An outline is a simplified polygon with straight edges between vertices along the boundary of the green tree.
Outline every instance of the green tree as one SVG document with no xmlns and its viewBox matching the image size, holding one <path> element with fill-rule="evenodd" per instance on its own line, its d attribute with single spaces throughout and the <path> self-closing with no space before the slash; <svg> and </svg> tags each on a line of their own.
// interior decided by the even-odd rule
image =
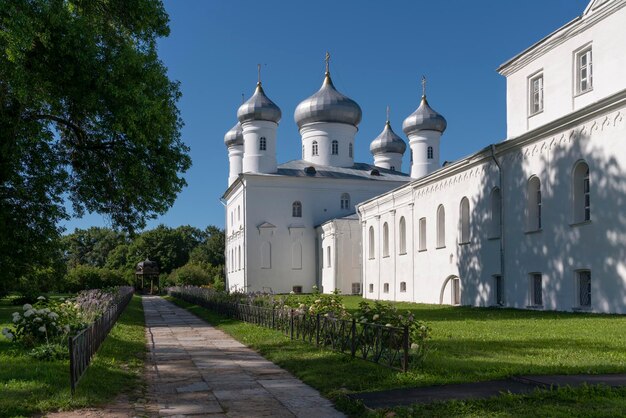
<svg viewBox="0 0 626 418">
<path fill-rule="evenodd" d="M 223 230 L 211 225 L 207 227 L 204 233 L 204 241 L 193 250 L 190 255 L 190 262 L 197 264 L 206 264 L 215 266 L 224 265 L 225 261 L 225 235 Z"/>
<path fill-rule="evenodd" d="M 71 234 L 62 237 L 62 242 L 65 253 L 65 257 L 68 268 L 72 268 L 78 265 L 88 265 L 96 267 L 104 267 L 111 252 L 119 246 L 128 242 L 127 236 L 123 232 L 115 231 L 109 228 L 92 227 L 88 229 L 77 229 Z"/>
<path fill-rule="evenodd" d="M 107 216 L 113 225 L 131 231 L 142 228 L 147 220 L 165 212 L 172 204 L 185 183 L 181 175 L 191 164 L 187 148 L 180 139 L 181 120 L 176 104 L 180 96 L 178 83 L 168 80 L 166 69 L 157 56 L 156 39 L 169 34 L 168 17 L 161 2 L 157 0 L 0 0 L 0 265 L 2 269 L 0 292 L 19 276 L 43 266 L 54 252 L 59 233 L 58 222 L 68 216 L 63 200 L 68 198 L 76 215 L 94 211 Z"/>
<path fill-rule="evenodd" d="M 171 271 L 184 265 L 189 261 L 189 254 L 203 240 L 203 233 L 200 229 L 188 226 L 183 226 L 176 228 L 167 227 L 160 224 L 157 228 L 142 233 L 130 244 L 126 257 L 127 262 L 126 267 L 131 270 L 138 262 L 148 258 L 158 263 L 161 273 L 169 274 Z"/>
</svg>

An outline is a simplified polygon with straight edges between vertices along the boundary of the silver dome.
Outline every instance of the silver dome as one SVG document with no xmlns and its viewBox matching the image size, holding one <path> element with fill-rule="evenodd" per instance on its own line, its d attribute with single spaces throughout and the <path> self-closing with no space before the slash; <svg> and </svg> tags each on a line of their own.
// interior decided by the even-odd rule
<svg viewBox="0 0 626 418">
<path fill-rule="evenodd" d="M 443 133 L 447 127 L 447 123 L 444 117 L 432 109 L 429 105 L 424 94 L 419 106 L 415 112 L 414 112 L 405 119 L 403 123 L 403 131 L 407 136 L 412 133 L 423 130 L 433 130 Z"/>
<path fill-rule="evenodd" d="M 243 135 L 241 124 L 238 122 L 224 135 L 224 142 L 227 147 L 242 145 L 244 144 Z"/>
<path fill-rule="evenodd" d="M 240 106 L 237 112 L 238 119 L 241 123 L 252 120 L 264 120 L 278 123 L 281 118 L 281 111 L 277 105 L 266 96 L 260 82 L 258 82 L 254 93 L 251 98 Z"/>
<path fill-rule="evenodd" d="M 391 127 L 389 121 L 387 121 L 383 130 L 370 144 L 370 152 L 374 155 L 385 153 L 396 153 L 403 154 L 406 150 L 406 142 L 394 132 Z"/>
<path fill-rule="evenodd" d="M 321 122 L 332 122 L 350 124 L 356 126 L 360 123 L 362 116 L 362 111 L 360 107 L 356 102 L 340 93 L 336 90 L 330 77 L 330 73 L 326 72 L 325 78 L 322 87 L 314 94 L 300 103 L 295 110 L 294 118 L 299 128 L 308 123 Z"/>
</svg>

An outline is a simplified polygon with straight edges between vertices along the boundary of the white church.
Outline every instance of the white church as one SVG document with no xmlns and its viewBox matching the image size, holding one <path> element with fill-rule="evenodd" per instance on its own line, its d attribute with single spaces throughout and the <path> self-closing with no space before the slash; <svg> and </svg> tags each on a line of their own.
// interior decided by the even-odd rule
<svg viewBox="0 0 626 418">
<path fill-rule="evenodd" d="M 354 162 L 355 137 L 362 114 L 359 105 L 334 88 L 328 68 L 321 89 L 298 105 L 294 113 L 302 141 L 302 158 L 279 165 L 276 160 L 276 141 L 281 112 L 258 84 L 253 96 L 237 110 L 238 123 L 224 136 L 230 163 L 229 186 L 223 196 L 226 206 L 226 240 L 227 288 L 251 291 L 310 292 L 315 285 L 327 293 L 337 288 L 344 294 L 360 294 L 371 299 L 457 305 L 514 307 L 526 309 L 626 313 L 626 0 L 592 0 L 581 15 L 500 66 L 497 71 L 507 79 L 507 138 L 442 167 L 439 160 L 440 140 L 448 122 L 431 108 L 424 95 L 416 111 L 405 119 L 402 128 L 408 139 L 411 164 L 404 175 L 401 158 L 408 148 L 388 123 L 370 146 L 374 164 Z"/>
</svg>

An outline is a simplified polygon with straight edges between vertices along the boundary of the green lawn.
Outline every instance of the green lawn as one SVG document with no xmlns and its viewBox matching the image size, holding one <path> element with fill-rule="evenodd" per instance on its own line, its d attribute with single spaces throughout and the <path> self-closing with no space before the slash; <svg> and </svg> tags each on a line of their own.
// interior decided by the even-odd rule
<svg viewBox="0 0 626 418">
<path fill-rule="evenodd" d="M 70 395 L 69 372 L 69 361 L 38 361 L 26 355 L 0 335 L 0 416 L 27 416 L 48 411 L 73 409 L 81 407 L 99 405 L 111 400 L 120 393 L 131 393 L 140 383 L 139 374 L 143 367 L 146 347 L 145 342 L 143 309 L 140 298 L 135 295 L 129 305 L 103 344 L 78 386 L 74 399 Z M 11 305 L 7 298 L 0 300 L 0 328 L 9 325 L 11 313 L 22 308 Z"/>
<path fill-rule="evenodd" d="M 626 372 L 626 316 L 618 316 L 526 311 L 506 309 L 486 309 L 397 303 L 399 309 L 412 311 L 418 319 L 426 321 L 432 328 L 431 348 L 423 369 L 402 373 L 300 342 L 290 342 L 279 332 L 224 318 L 196 306 L 174 299 L 177 303 L 217 326 L 291 372 L 335 401 L 342 410 L 354 415 L 361 415 L 365 411 L 342 397 L 343 393 L 495 379 L 522 374 L 609 373 Z M 582 388 L 577 390 L 543 391 L 527 396 L 508 395 L 494 400 L 462 402 L 448 402 L 395 411 L 402 416 L 512 416 L 535 415 L 534 411 L 544 411 L 538 415 L 563 416 L 614 415 L 626 411 L 626 390 L 594 389 Z M 350 296 L 343 299 L 348 309 L 354 310 L 363 298 Z M 609 409 L 593 407 L 598 401 Z"/>
</svg>

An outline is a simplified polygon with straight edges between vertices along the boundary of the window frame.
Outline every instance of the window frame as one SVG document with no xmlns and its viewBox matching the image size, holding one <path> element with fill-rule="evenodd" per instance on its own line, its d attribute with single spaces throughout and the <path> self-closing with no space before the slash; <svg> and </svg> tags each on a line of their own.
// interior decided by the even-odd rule
<svg viewBox="0 0 626 418">
<path fill-rule="evenodd" d="M 406 237 L 406 220 L 404 216 L 401 216 L 399 222 L 399 255 L 405 255 L 407 254 Z"/>
<path fill-rule="evenodd" d="M 350 141 L 349 146 L 349 151 L 348 149 L 349 154 L 349 158 L 353 158 L 353 145 Z"/>
<path fill-rule="evenodd" d="M 300 201 L 294 201 L 292 204 L 292 217 L 295 218 L 302 218 L 302 205 Z"/>
<path fill-rule="evenodd" d="M 423 217 L 419 219 L 418 224 L 419 228 L 418 251 L 421 252 L 423 251 L 427 251 L 427 238 L 426 221 L 426 217 Z"/>
<path fill-rule="evenodd" d="M 528 77 L 528 113 L 529 117 L 542 113 L 545 107 L 545 102 L 544 104 L 545 96 L 544 91 L 545 85 L 544 74 L 542 69 Z M 540 80 L 537 91 L 535 91 L 535 82 L 538 82 Z"/>
<path fill-rule="evenodd" d="M 574 52 L 574 63 L 575 73 L 574 77 L 575 83 L 575 96 L 583 95 L 593 90 L 593 57 L 592 44 L 587 44 Z M 587 63 L 582 65 L 581 61 L 583 58 L 587 58 Z M 582 82 L 586 83 L 586 86 L 583 88 Z M 583 77 L 583 70 L 587 74 Z"/>
<path fill-rule="evenodd" d="M 459 245 L 470 243 L 471 237 L 471 230 L 470 209 L 469 200 L 467 197 L 463 197 L 460 202 L 459 207 Z"/>
<path fill-rule="evenodd" d="M 402 293 L 406 293 L 407 290 L 406 281 L 402 281 L 401 283 L 400 281 L 400 288 L 399 292 Z"/>
<path fill-rule="evenodd" d="M 383 222 L 383 253 L 381 257 L 386 258 L 390 256 L 389 247 L 389 226 L 387 222 Z"/>
<path fill-rule="evenodd" d="M 267 141 L 266 137 L 263 136 L 259 138 L 259 150 L 262 151 L 266 151 L 267 149 Z"/>
<path fill-rule="evenodd" d="M 331 155 L 339 155 L 339 144 L 337 140 L 332 140 L 331 145 Z"/>
<path fill-rule="evenodd" d="M 542 308 L 544 300 L 543 295 L 543 286 L 544 288 L 543 274 L 540 272 L 533 272 L 528 274 L 529 280 L 529 308 Z M 539 289 L 537 289 L 537 285 L 539 285 Z"/>
<path fill-rule="evenodd" d="M 575 305 L 576 309 L 585 310 L 592 310 L 592 278 L 590 269 L 580 269 L 575 271 Z M 586 303 L 583 303 L 583 293 L 582 284 L 583 275 L 587 276 L 585 279 L 587 280 L 585 292 L 587 300 Z"/>
<path fill-rule="evenodd" d="M 370 260 L 374 260 L 375 258 L 375 234 L 373 225 L 370 225 L 369 229 L 368 230 L 368 245 L 369 243 L 368 250 L 368 259 Z"/>
<path fill-rule="evenodd" d="M 389 292 L 389 283 L 384 283 L 383 286 L 383 293 L 388 294 Z"/>
<path fill-rule="evenodd" d="M 445 241 L 445 208 L 443 204 L 440 204 L 437 208 L 437 218 L 436 216 L 437 226 L 437 244 L 436 249 L 446 248 Z"/>
<path fill-rule="evenodd" d="M 345 192 L 341 194 L 340 199 L 340 208 L 343 210 L 347 210 L 350 208 L 350 204 L 351 198 L 349 193 Z"/>
<path fill-rule="evenodd" d="M 317 141 L 313 141 L 312 144 L 312 156 L 318 156 L 319 150 L 319 145 Z"/>
<path fill-rule="evenodd" d="M 434 159 L 434 150 L 433 146 L 428 146 L 427 149 L 427 159 L 429 160 Z"/>
</svg>

